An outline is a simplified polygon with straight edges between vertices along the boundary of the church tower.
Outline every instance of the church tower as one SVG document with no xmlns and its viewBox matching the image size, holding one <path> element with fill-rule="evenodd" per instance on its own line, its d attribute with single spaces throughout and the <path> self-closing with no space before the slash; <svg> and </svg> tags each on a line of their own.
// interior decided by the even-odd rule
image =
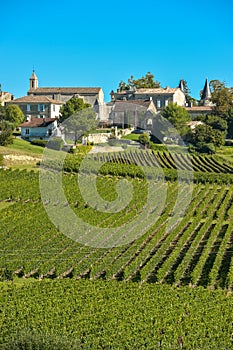
<svg viewBox="0 0 233 350">
<path fill-rule="evenodd" d="M 38 79 L 35 73 L 34 68 L 31 76 L 30 79 L 30 90 L 33 90 L 38 88 Z"/>
<path fill-rule="evenodd" d="M 210 86 L 209 85 L 208 79 L 207 77 L 205 83 L 202 93 L 200 103 L 203 106 L 210 106 L 212 105 L 211 98 Z"/>
</svg>

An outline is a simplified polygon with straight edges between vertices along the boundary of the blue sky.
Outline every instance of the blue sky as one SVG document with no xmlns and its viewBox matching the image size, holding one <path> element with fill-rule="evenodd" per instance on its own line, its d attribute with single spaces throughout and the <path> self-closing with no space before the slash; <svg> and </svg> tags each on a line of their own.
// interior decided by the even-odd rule
<svg viewBox="0 0 233 350">
<path fill-rule="evenodd" d="M 111 1 L 107 0 L 95 1 L 48 1 L 42 0 L 37 2 L 12 0 L 1 4 L 0 67 L 0 81 L 3 91 L 8 91 L 19 97 L 27 94 L 29 80 L 33 67 L 39 79 L 39 86 L 101 86 L 104 90 L 106 102 L 110 99 L 109 92 L 115 90 L 121 80 L 125 81 L 132 75 L 136 78 L 140 77 L 149 71 L 154 74 L 156 80 L 160 81 L 162 86 L 177 87 L 180 77 L 187 81 L 193 97 L 198 98 L 206 77 L 223 81 L 229 86 L 233 86 L 233 45 L 232 24 L 233 4 L 232 0 L 162 1 L 151 0 L 139 1 Z"/>
</svg>

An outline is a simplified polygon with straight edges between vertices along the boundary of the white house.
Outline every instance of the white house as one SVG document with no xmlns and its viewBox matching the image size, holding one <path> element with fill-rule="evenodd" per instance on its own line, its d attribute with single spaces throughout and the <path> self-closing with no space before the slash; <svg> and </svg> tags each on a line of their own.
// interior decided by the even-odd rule
<svg viewBox="0 0 233 350">
<path fill-rule="evenodd" d="M 44 140 L 48 140 L 50 136 L 55 134 L 57 129 L 57 120 L 53 118 L 31 118 L 31 120 L 23 122 L 20 126 L 21 128 L 21 136 L 23 139 L 31 141 L 31 140 L 36 139 Z"/>
</svg>

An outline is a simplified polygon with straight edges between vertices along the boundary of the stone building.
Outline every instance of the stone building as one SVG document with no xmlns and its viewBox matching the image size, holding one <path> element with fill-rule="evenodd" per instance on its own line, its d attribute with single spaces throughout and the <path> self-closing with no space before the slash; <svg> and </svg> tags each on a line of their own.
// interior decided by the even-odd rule
<svg viewBox="0 0 233 350">
<path fill-rule="evenodd" d="M 26 96 L 19 98 L 16 99 L 10 102 L 10 104 L 15 104 L 19 106 L 23 112 L 25 116 L 26 119 L 29 120 L 32 118 L 59 118 L 59 113 L 61 105 L 62 107 L 63 102 L 56 100 L 50 98 L 46 96 L 35 96 L 31 95 L 33 96 Z"/>
<path fill-rule="evenodd" d="M 0 85 L 0 105 L 3 106 L 8 102 L 12 101 L 14 98 L 14 97 L 11 93 L 7 92 L 3 92 L 1 87 L 1 83 Z"/>
<path fill-rule="evenodd" d="M 133 88 L 130 90 L 125 90 L 121 91 L 119 90 L 116 92 L 113 91 L 110 93 L 112 101 L 123 100 L 147 100 L 152 99 L 157 110 L 161 110 L 161 109 L 169 104 L 169 102 L 173 103 L 177 103 L 177 105 L 181 106 L 185 106 L 186 101 L 185 100 L 185 95 L 183 91 L 179 88 L 173 88 L 167 87 L 165 88 L 143 88 L 137 89 Z"/>
<path fill-rule="evenodd" d="M 106 104 L 108 108 L 109 114 L 109 123 L 115 125 L 121 126 L 123 128 L 128 127 L 132 127 L 136 128 L 139 127 L 145 129 L 147 128 L 147 123 L 150 123 L 150 118 L 155 115 L 157 111 L 152 98 L 145 100 L 141 99 L 133 100 L 120 100 L 112 101 Z"/>
<path fill-rule="evenodd" d="M 42 96 L 47 97 L 50 99 L 60 101 L 64 103 L 73 97 L 82 98 L 84 102 L 89 103 L 98 113 L 104 104 L 104 95 L 103 91 L 101 87 L 39 87 L 38 79 L 33 69 L 32 74 L 30 78 L 30 87 L 28 91 L 28 96 L 35 96 L 40 97 Z"/>
</svg>

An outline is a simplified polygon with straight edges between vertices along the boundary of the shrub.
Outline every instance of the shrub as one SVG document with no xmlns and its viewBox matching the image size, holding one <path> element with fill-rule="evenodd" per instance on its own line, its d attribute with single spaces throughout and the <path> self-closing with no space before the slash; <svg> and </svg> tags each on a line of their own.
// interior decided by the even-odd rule
<svg viewBox="0 0 233 350">
<path fill-rule="evenodd" d="M 57 150 L 61 150 L 64 145 L 64 140 L 63 142 L 62 138 L 58 137 L 53 137 L 55 138 L 50 139 L 46 146 L 51 149 Z"/>
<path fill-rule="evenodd" d="M 213 143 L 198 143 L 196 146 L 197 151 L 201 153 L 214 154 L 216 152 L 215 147 Z"/>
<path fill-rule="evenodd" d="M 45 140 L 41 140 L 35 139 L 31 141 L 31 144 L 33 145 L 42 146 L 40 147 L 45 147 L 47 143 L 47 141 Z"/>
<path fill-rule="evenodd" d="M 13 143 L 13 139 L 12 132 L 10 129 L 8 129 L 0 131 L 0 146 L 8 146 L 6 145 L 11 144 Z"/>
</svg>

